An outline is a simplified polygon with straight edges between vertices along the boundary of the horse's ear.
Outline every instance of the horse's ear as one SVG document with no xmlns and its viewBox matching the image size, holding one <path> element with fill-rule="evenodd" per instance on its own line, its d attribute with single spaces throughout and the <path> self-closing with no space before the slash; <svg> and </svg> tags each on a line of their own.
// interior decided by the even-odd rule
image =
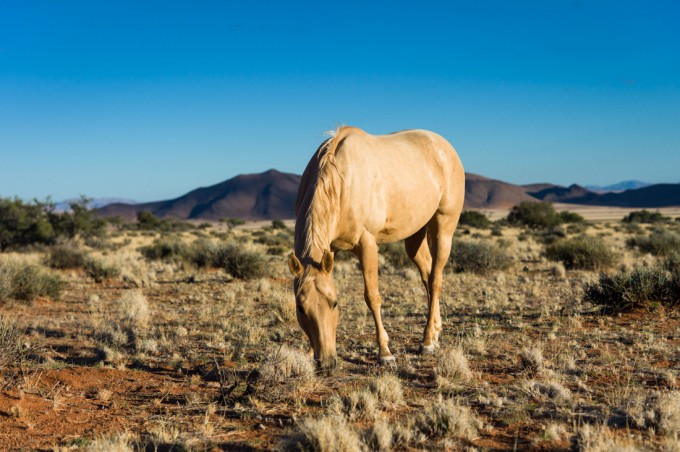
<svg viewBox="0 0 680 452">
<path fill-rule="evenodd" d="M 288 262 L 289 268 L 291 273 L 294 277 L 298 277 L 303 271 L 304 270 L 302 265 L 298 258 L 296 257 L 294 252 L 293 252 L 289 255 Z"/>
<path fill-rule="evenodd" d="M 333 254 L 330 250 L 325 250 L 321 261 L 321 267 L 322 271 L 323 271 L 330 274 L 332 270 L 333 266 Z"/>
</svg>

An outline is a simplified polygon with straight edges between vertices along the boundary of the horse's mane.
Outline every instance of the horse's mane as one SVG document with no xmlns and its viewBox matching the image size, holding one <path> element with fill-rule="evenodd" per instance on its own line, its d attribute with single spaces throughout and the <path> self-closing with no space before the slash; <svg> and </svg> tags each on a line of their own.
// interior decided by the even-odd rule
<svg viewBox="0 0 680 452">
<path fill-rule="evenodd" d="M 309 189 L 313 190 L 313 196 L 304 215 L 305 226 L 303 232 L 303 242 L 302 257 L 310 257 L 313 247 L 322 252 L 330 246 L 330 229 L 331 223 L 336 216 L 335 213 L 339 205 L 340 187 L 343 177 L 336 164 L 335 153 L 339 145 L 344 139 L 352 128 L 348 127 L 339 127 L 335 130 L 327 133 L 330 137 L 321 144 L 316 153 L 316 175 L 311 180 Z"/>
</svg>

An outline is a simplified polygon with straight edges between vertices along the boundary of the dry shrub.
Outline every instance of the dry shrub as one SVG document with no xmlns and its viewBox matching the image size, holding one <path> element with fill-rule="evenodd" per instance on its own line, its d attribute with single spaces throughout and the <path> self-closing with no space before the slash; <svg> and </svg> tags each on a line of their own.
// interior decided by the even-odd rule
<svg viewBox="0 0 680 452">
<path fill-rule="evenodd" d="M 83 267 L 87 258 L 87 254 L 79 248 L 74 243 L 61 243 L 50 248 L 44 263 L 49 267 L 55 269 L 74 269 Z"/>
<path fill-rule="evenodd" d="M 608 427 L 604 426 L 595 426 L 588 424 L 584 424 L 579 431 L 576 440 L 576 446 L 577 450 L 585 452 L 637 452 L 639 449 L 629 442 L 628 443 L 617 440 Z"/>
<path fill-rule="evenodd" d="M 126 325 L 134 330 L 145 329 L 149 326 L 150 316 L 150 312 L 148 302 L 141 290 L 136 289 L 125 291 L 119 300 L 119 306 L 123 316 L 123 320 Z"/>
<path fill-rule="evenodd" d="M 562 403 L 567 402 L 572 399 L 572 394 L 570 390 L 557 381 L 551 380 L 546 382 L 542 382 L 535 380 L 528 380 L 523 386 L 524 390 L 528 392 L 534 399 L 547 399 L 557 403 Z"/>
<path fill-rule="evenodd" d="M 394 407 L 404 403 L 403 391 L 400 379 L 395 375 L 386 373 L 372 380 L 369 387 L 372 392 L 383 406 L 388 407 Z"/>
<path fill-rule="evenodd" d="M 656 304 L 660 304 L 668 306 L 675 306 L 680 304 L 680 270 L 668 271 L 661 267 L 637 267 L 629 272 L 624 270 L 612 275 L 601 273 L 597 282 L 586 285 L 584 299 L 602 307 L 605 312 L 618 312 L 641 306 L 652 307 Z"/>
<path fill-rule="evenodd" d="M 662 229 L 658 230 L 654 230 L 648 237 L 634 237 L 629 239 L 626 243 L 628 247 L 637 249 L 644 253 L 649 253 L 656 256 L 666 256 L 672 253 L 680 251 L 680 234 Z"/>
<path fill-rule="evenodd" d="M 61 294 L 64 284 L 62 279 L 57 275 L 40 266 L 18 261 L 4 261 L 0 263 L 0 299 L 10 298 L 21 301 L 26 301 L 30 302 L 39 297 L 46 296 L 57 300 Z"/>
<path fill-rule="evenodd" d="M 393 431 L 389 423 L 383 420 L 378 419 L 368 433 L 366 442 L 371 451 L 388 451 L 392 450 L 394 436 Z"/>
<path fill-rule="evenodd" d="M 534 346 L 536 347 L 526 348 L 522 349 L 519 355 L 521 365 L 526 369 L 534 373 L 539 372 L 543 367 L 544 363 L 544 359 L 542 350 L 540 346 Z"/>
<path fill-rule="evenodd" d="M 463 382 L 467 382 L 471 380 L 473 375 L 469 367 L 468 359 L 460 348 L 452 348 L 454 349 L 444 350 L 439 353 L 437 357 L 437 362 L 435 370 L 436 381 L 439 387 L 446 387 L 452 384 Z"/>
<path fill-rule="evenodd" d="M 351 392 L 348 396 L 343 399 L 345 412 L 350 420 L 365 419 L 374 419 L 378 411 L 378 401 L 373 393 L 365 389 L 363 390 Z"/>
<path fill-rule="evenodd" d="M 460 405 L 455 401 L 451 399 L 442 399 L 441 395 L 433 404 L 426 407 L 416 420 L 416 426 L 418 430 L 428 437 L 434 438 L 448 435 L 471 440 L 477 437 L 479 428 L 482 428 L 482 422 L 469 407 Z"/>
<path fill-rule="evenodd" d="M 267 356 L 259 368 L 259 374 L 256 395 L 261 398 L 273 401 L 279 401 L 298 394 L 309 388 L 315 380 L 315 367 L 310 356 L 300 351 L 283 345 Z"/>
<path fill-rule="evenodd" d="M 297 427 L 299 431 L 294 435 L 288 438 L 283 445 L 282 449 L 288 451 L 349 452 L 362 451 L 363 449 L 359 435 L 353 427 L 348 423 L 344 417 L 334 416 L 329 416 L 318 418 L 307 418 L 298 423 Z"/>
<path fill-rule="evenodd" d="M 88 445 L 87 450 L 90 452 L 132 452 L 136 450 L 135 446 L 139 446 L 138 441 L 131 433 L 125 432 L 123 433 L 117 433 L 110 435 L 101 436 L 97 438 L 91 443 Z"/>
<path fill-rule="evenodd" d="M 4 317 L 0 317 L 0 388 L 5 387 L 13 387 L 18 381 L 21 371 L 22 365 L 27 358 L 27 352 L 24 348 L 22 342 L 22 334 L 15 322 Z"/>
<path fill-rule="evenodd" d="M 114 278 L 120 274 L 120 270 L 116 267 L 107 263 L 100 259 L 92 258 L 87 258 L 84 263 L 83 267 L 86 274 L 92 278 L 96 283 L 100 283 L 107 279 Z"/>
<path fill-rule="evenodd" d="M 646 395 L 638 394 L 631 397 L 624 405 L 624 411 L 637 427 L 644 429 L 652 428 L 657 432 L 670 437 L 680 437 L 680 391 L 673 390 L 666 392 L 654 392 Z"/>
</svg>

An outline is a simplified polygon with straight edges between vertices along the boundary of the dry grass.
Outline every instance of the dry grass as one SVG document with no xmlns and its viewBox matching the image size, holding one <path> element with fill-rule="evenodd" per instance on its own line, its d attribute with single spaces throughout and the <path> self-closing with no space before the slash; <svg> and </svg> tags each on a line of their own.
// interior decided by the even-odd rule
<svg viewBox="0 0 680 452">
<path fill-rule="evenodd" d="M 233 279 L 223 269 L 197 268 L 182 261 L 148 260 L 137 250 L 160 239 L 157 232 L 124 232 L 110 237 L 108 246 L 80 245 L 82 252 L 120 270 L 119 275 L 96 283 L 79 268 L 54 271 L 64 283 L 61 299 L 39 296 L 30 304 L 2 297 L 0 314 L 13 329 L 6 350 L 20 351 L 27 358 L 21 370 L 14 359 L 2 361 L 0 374 L 6 383 L 13 374 L 15 384 L 0 396 L 0 432 L 10 449 L 68 448 L 90 444 L 149 450 L 194 449 L 419 450 L 476 448 L 494 450 L 677 450 L 680 359 L 680 315 L 674 304 L 641 304 L 612 316 L 597 313 L 595 303 L 583 296 L 588 286 L 601 281 L 598 271 L 571 269 L 545 259 L 543 238 L 516 228 L 470 229 L 470 241 L 496 247 L 513 258 L 508 267 L 484 273 L 446 273 L 442 293 L 442 347 L 436 355 L 418 355 L 427 310 L 422 282 L 412 263 L 400 268 L 383 258 L 380 279 L 384 321 L 397 362 L 395 368 L 382 368 L 375 363 L 375 333 L 372 317 L 364 302 L 361 275 L 354 258 L 336 262 L 334 273 L 339 296 L 338 367 L 333 376 L 317 375 L 295 315 L 295 304 L 285 259 L 266 252 L 280 240 L 280 230 L 215 227 L 163 235 L 163 240 L 191 245 L 197 240 L 230 242 L 262 256 L 267 274 L 248 280 Z M 594 223 L 569 234 L 599 236 L 619 256 L 628 276 L 637 268 L 673 270 L 674 255 L 654 257 L 626 245 L 629 238 L 653 234 L 648 224 L 633 228 L 614 222 Z M 0 256 L 0 262 L 21 262 L 39 267 L 46 254 Z M 60 432 L 45 438 L 25 434 L 31 428 Z M 78 413 L 78 423 L 69 423 L 63 413 Z"/>
</svg>

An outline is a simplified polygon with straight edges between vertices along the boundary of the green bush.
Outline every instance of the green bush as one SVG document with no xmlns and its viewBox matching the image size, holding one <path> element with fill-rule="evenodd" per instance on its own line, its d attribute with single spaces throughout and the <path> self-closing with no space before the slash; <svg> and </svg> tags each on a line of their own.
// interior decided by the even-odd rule
<svg viewBox="0 0 680 452">
<path fill-rule="evenodd" d="M 11 262 L 0 262 L 0 299 L 9 298 L 22 301 L 32 301 L 41 296 L 47 296 L 57 300 L 61 293 L 63 286 L 63 281 L 59 276 L 45 269 L 35 265 L 25 263 Z"/>
<path fill-rule="evenodd" d="M 665 222 L 669 220 L 669 218 L 664 216 L 659 212 L 650 211 L 643 209 L 644 210 L 634 211 L 630 213 L 621 220 L 625 223 L 654 223 Z"/>
<path fill-rule="evenodd" d="M 629 238 L 626 243 L 629 248 L 636 248 L 645 253 L 650 253 L 657 256 L 665 256 L 674 252 L 680 252 L 680 235 L 674 232 L 663 230 L 654 230 L 649 236 L 642 236 Z"/>
<path fill-rule="evenodd" d="M 654 307 L 659 304 L 670 306 L 677 306 L 680 302 L 680 271 L 676 269 L 672 271 L 668 271 L 661 267 L 637 267 L 629 272 L 622 271 L 613 275 L 601 274 L 598 281 L 587 285 L 585 291 L 584 299 L 602 307 L 604 312 L 617 312 L 629 310 L 636 307 Z"/>
<path fill-rule="evenodd" d="M 54 246 L 49 249 L 45 262 L 48 267 L 55 269 L 69 269 L 82 268 L 84 265 L 87 257 L 86 253 L 73 244 L 60 244 Z"/>
<path fill-rule="evenodd" d="M 100 235 L 104 234 L 105 221 L 94 217 L 93 212 L 87 207 L 90 200 L 84 197 L 79 200 L 70 203 L 70 211 L 56 214 L 54 204 L 49 201 L 25 203 L 19 199 L 10 199 L 0 198 L 0 252 L 9 248 L 18 248 L 29 245 L 38 244 L 52 244 L 60 237 L 72 238 L 78 235 L 85 237 Z"/>
<path fill-rule="evenodd" d="M 567 211 L 563 211 L 559 213 L 559 217 L 560 217 L 563 223 L 568 223 L 572 224 L 585 223 L 585 221 L 584 217 L 574 212 Z"/>
<path fill-rule="evenodd" d="M 483 275 L 494 271 L 507 269 L 512 263 L 512 259 L 503 248 L 492 242 L 455 240 L 452 245 L 451 253 L 449 259 L 449 268 L 455 272 L 470 272 Z"/>
<path fill-rule="evenodd" d="M 245 250 L 238 246 L 233 244 L 227 244 L 218 247 L 216 252 L 214 266 L 223 269 L 236 278 L 241 279 L 252 279 L 264 276 L 265 272 L 264 261 L 263 256 L 258 253 Z"/>
<path fill-rule="evenodd" d="M 189 254 L 189 247 L 180 240 L 174 238 L 170 239 L 166 238 L 158 238 L 151 245 L 139 248 L 140 253 L 148 260 L 175 261 L 186 259 Z"/>
<path fill-rule="evenodd" d="M 512 225 L 523 226 L 533 229 L 542 229 L 554 227 L 562 223 L 563 221 L 559 214 L 558 215 L 551 203 L 545 202 L 540 202 L 524 201 L 512 208 L 506 220 Z"/>
<path fill-rule="evenodd" d="M 459 221 L 459 225 L 474 227 L 480 229 L 486 229 L 490 228 L 492 224 L 488 217 L 481 212 L 469 210 L 466 210 L 461 213 Z"/>
<path fill-rule="evenodd" d="M 562 262 L 567 269 L 597 270 L 609 267 L 614 264 L 616 259 L 615 255 L 600 237 L 586 236 L 572 238 L 560 240 L 548 246 L 545 251 L 545 256 L 550 260 Z"/>
</svg>

